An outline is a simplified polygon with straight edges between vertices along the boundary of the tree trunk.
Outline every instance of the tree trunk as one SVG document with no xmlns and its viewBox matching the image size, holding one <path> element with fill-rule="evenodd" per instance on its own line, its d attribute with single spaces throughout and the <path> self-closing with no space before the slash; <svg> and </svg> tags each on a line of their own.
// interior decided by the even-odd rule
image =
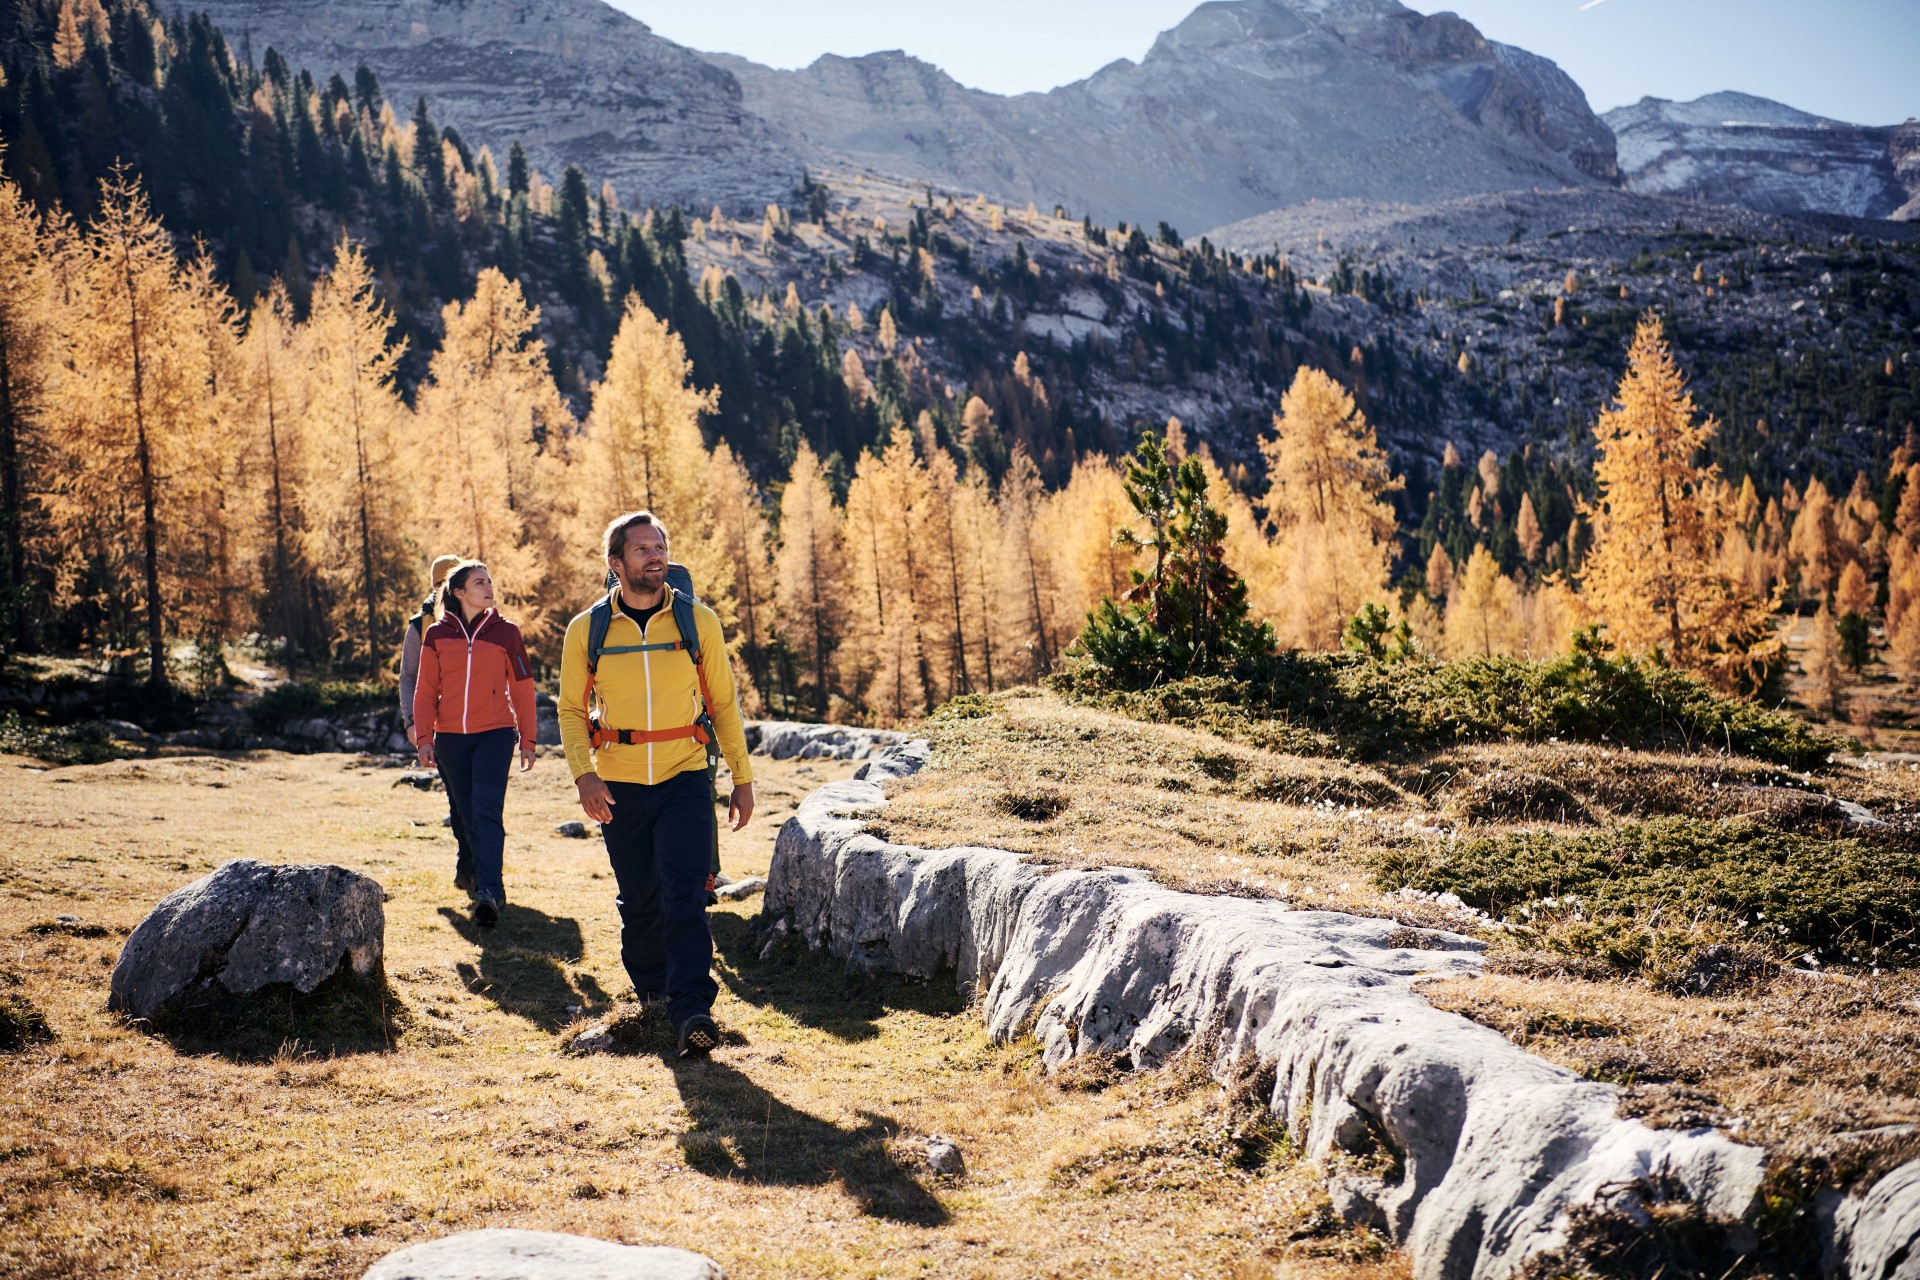
<svg viewBox="0 0 1920 1280">
<path fill-rule="evenodd" d="M 277 414 L 272 367 L 270 359 L 267 368 L 267 414 L 271 475 L 271 497 L 274 528 L 274 553 L 276 592 L 275 608 L 280 620 L 280 631 L 286 650 L 289 674 L 294 670 L 295 651 L 290 614 L 291 602 L 289 560 L 286 543 L 286 526 L 282 472 L 277 433 Z"/>
<path fill-rule="evenodd" d="M 825 623 L 826 603 L 823 599 L 819 569 L 819 548 L 815 544 L 809 556 L 814 637 L 814 660 L 816 680 L 815 711 L 818 720 L 824 723 L 827 713 L 827 689 L 825 665 Z M 813 538 L 814 530 L 808 530 L 809 537 Z"/>
<path fill-rule="evenodd" d="M 355 436 L 358 491 L 358 520 L 360 528 L 364 594 L 366 609 L 367 671 L 370 676 L 377 670 L 377 638 L 376 595 L 370 538 L 369 481 L 364 439 L 364 424 L 361 409 L 359 381 L 359 363 L 356 357 L 354 361 L 351 400 Z"/>
<path fill-rule="evenodd" d="M 157 486 L 154 474 L 150 441 L 145 417 L 143 352 L 137 286 L 128 246 L 122 241 L 123 271 L 128 291 L 136 445 L 143 515 L 142 542 L 145 561 L 146 614 L 149 657 L 149 683 L 158 689 L 167 686 L 163 632 L 163 616 L 158 567 Z"/>
<path fill-rule="evenodd" d="M 5 524 L 6 577 L 0 587 L 6 594 L 12 613 L 13 644 L 17 648 L 24 647 L 28 638 L 28 611 L 24 606 L 24 556 L 21 526 L 23 515 L 17 398 L 14 389 L 12 345 L 0 332 L 0 517 Z"/>
</svg>

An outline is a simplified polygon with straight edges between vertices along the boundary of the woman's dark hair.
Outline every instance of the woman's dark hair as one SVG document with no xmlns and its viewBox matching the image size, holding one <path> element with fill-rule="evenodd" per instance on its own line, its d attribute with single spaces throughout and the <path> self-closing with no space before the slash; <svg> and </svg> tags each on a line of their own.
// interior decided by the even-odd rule
<svg viewBox="0 0 1920 1280">
<path fill-rule="evenodd" d="M 456 592 L 461 589 L 474 571 L 486 568 L 485 562 L 477 560 L 468 560 L 462 562 L 449 573 L 441 590 L 443 601 L 450 601 Z"/>
</svg>

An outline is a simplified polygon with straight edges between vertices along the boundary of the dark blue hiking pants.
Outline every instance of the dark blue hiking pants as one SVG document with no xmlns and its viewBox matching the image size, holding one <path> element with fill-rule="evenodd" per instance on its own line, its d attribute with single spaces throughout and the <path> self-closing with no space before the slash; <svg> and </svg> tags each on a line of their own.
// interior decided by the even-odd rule
<svg viewBox="0 0 1920 1280">
<path fill-rule="evenodd" d="M 510 726 L 475 734 L 435 733 L 434 748 L 437 766 L 446 785 L 457 823 L 464 826 L 472 856 L 476 899 L 504 904 L 503 869 L 504 832 L 503 811 L 509 772 L 518 740 L 517 730 Z"/>
<path fill-rule="evenodd" d="M 457 880 L 463 873 L 471 875 L 474 865 L 472 843 L 458 809 L 453 803 L 449 789 L 449 829 L 456 841 L 456 863 L 455 874 Z M 446 776 L 442 772 L 443 784 Z"/>
<path fill-rule="evenodd" d="M 709 874 L 716 819 L 708 774 L 694 768 L 655 785 L 608 781 L 613 800 L 612 821 L 602 828 L 618 890 L 622 962 L 639 998 L 665 996 L 669 1018 L 676 1031 L 692 1015 L 710 1012 L 719 988 L 710 975 L 713 946 L 706 913 Z"/>
</svg>

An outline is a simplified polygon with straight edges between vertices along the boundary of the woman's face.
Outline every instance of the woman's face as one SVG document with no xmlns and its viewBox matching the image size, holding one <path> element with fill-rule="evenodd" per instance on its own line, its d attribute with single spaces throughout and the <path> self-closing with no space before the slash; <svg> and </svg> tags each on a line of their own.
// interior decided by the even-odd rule
<svg viewBox="0 0 1920 1280">
<path fill-rule="evenodd" d="M 454 591 L 455 597 L 470 614 L 478 614 L 495 606 L 495 590 L 488 570 L 483 567 L 474 569 Z"/>
</svg>

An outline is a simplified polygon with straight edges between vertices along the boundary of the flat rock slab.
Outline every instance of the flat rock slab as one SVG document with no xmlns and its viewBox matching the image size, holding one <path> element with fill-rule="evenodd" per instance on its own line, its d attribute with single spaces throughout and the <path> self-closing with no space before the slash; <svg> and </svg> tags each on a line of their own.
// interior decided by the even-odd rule
<svg viewBox="0 0 1920 1280">
<path fill-rule="evenodd" d="M 1112 1054 L 1151 1067 L 1193 1043 L 1205 1047 L 1221 1080 L 1271 1071 L 1270 1107 L 1305 1153 L 1324 1167 L 1334 1205 L 1350 1221 L 1376 1226 L 1411 1253 L 1416 1280 L 1504 1280 L 1531 1259 L 1544 1261 L 1565 1245 L 1572 1211 L 1589 1207 L 1643 1220 L 1650 1202 L 1677 1194 L 1731 1232 L 1756 1204 L 1765 1154 L 1710 1130 L 1655 1130 L 1618 1114 L 1619 1092 L 1528 1054 L 1494 1031 L 1432 1007 L 1412 989 L 1419 976 L 1477 972 L 1479 942 L 1428 930 L 1411 937 L 1394 922 L 1254 900 L 1177 892 L 1129 870 L 1049 871 L 1008 852 L 977 847 L 931 851 L 891 844 L 863 830 L 865 815 L 886 802 L 878 780 L 912 773 L 927 761 L 925 742 L 874 758 L 859 779 L 816 789 L 779 834 L 767 889 L 767 915 L 859 971 L 888 971 L 926 979 L 947 971 L 978 990 L 991 1035 L 1004 1042 L 1031 1029 L 1051 1070 L 1082 1054 Z"/>
<path fill-rule="evenodd" d="M 560 1233 L 507 1229 L 485 1229 L 458 1234 L 390 1253 L 365 1272 L 363 1280 L 726 1280 L 719 1265 L 702 1255 L 671 1247 L 629 1245 Z"/>
<path fill-rule="evenodd" d="M 249 995 L 279 983 L 308 994 L 347 965 L 358 977 L 372 979 L 380 970 L 384 946 L 384 891 L 377 881 L 342 867 L 321 865 L 276 865 L 238 859 L 165 897 L 131 934 L 112 973 L 108 1007 L 137 1019 L 151 1019 L 180 995 L 217 986 L 234 995 Z"/>
</svg>

